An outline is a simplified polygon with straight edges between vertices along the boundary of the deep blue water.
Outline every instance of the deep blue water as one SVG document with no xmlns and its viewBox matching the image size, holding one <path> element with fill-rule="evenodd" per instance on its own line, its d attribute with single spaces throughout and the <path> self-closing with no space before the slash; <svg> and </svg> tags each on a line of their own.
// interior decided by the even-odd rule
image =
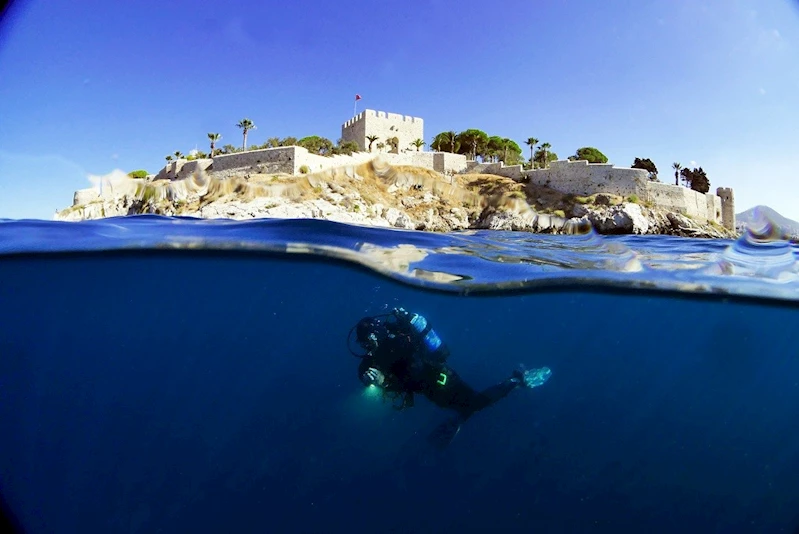
<svg viewBox="0 0 799 534">
<path fill-rule="evenodd" d="M 797 251 L 785 242 L 749 237 L 736 242 L 654 237 L 545 236 L 484 232 L 442 235 L 360 228 L 313 220 L 233 223 L 140 217 L 82 223 L 0 222 L 0 489 L 9 509 L 28 532 L 554 532 L 795 532 L 799 524 L 799 388 Z M 477 389 L 503 380 L 518 365 L 551 367 L 552 379 L 540 388 L 518 391 L 469 420 L 447 450 L 428 450 L 423 437 L 447 415 L 421 398 L 411 410 L 398 412 L 363 392 L 345 337 L 357 319 L 400 305 L 425 315 L 451 348 L 450 364 Z"/>
</svg>

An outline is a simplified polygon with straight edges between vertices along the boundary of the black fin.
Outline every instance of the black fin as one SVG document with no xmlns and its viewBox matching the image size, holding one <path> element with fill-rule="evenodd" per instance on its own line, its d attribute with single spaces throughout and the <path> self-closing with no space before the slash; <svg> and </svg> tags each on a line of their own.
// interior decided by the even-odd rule
<svg viewBox="0 0 799 534">
<path fill-rule="evenodd" d="M 463 420 L 460 416 L 456 416 L 444 421 L 433 430 L 428 437 L 428 441 L 434 446 L 439 449 L 444 449 L 453 441 L 460 429 Z"/>
</svg>

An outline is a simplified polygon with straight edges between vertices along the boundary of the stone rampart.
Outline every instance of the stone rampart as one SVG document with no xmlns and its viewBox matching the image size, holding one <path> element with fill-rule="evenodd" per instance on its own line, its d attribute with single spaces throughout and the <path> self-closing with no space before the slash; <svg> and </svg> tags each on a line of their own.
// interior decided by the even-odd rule
<svg viewBox="0 0 799 534">
<path fill-rule="evenodd" d="M 615 167 L 611 164 L 590 164 L 584 160 L 578 161 L 557 161 L 551 162 L 549 168 L 524 171 L 523 176 L 532 184 L 550 187 L 564 193 L 585 196 L 600 193 L 607 193 L 627 197 L 635 195 L 642 199 L 646 192 L 646 185 L 648 181 L 648 172 L 640 169 L 622 168 Z"/>
<path fill-rule="evenodd" d="M 433 152 L 414 151 L 396 154 L 391 153 L 381 154 L 381 158 L 385 161 L 393 165 L 397 165 L 416 166 L 430 169 L 434 169 L 434 162 L 435 156 Z"/>
<path fill-rule="evenodd" d="M 182 168 L 188 161 L 182 158 L 175 160 L 169 161 L 156 175 L 154 179 L 157 180 L 175 180 Z"/>
<path fill-rule="evenodd" d="M 647 194 L 641 199 L 654 203 L 657 207 L 684 214 L 703 222 L 708 221 L 721 222 L 721 198 L 711 193 L 701 193 L 681 186 L 665 184 L 656 182 L 648 182 L 647 187 Z"/>
<path fill-rule="evenodd" d="M 464 172 L 467 168 L 467 159 L 465 155 L 446 152 L 434 152 L 433 163 L 433 169 L 436 171 L 447 175 Z"/>
<path fill-rule="evenodd" d="M 467 167 L 466 173 L 471 174 L 491 174 L 510 178 L 519 181 L 525 180 L 526 175 L 521 165 L 515 165 L 505 166 L 503 162 L 489 163 L 481 163 L 470 161 L 466 163 Z"/>
<path fill-rule="evenodd" d="M 187 161 L 181 166 L 179 170 L 171 180 L 179 180 L 184 179 L 193 175 L 200 171 L 204 171 L 212 165 L 213 161 L 211 158 L 206 158 L 202 159 Z"/>
<path fill-rule="evenodd" d="M 255 173 L 281 173 L 294 174 L 294 164 L 298 147 L 291 146 L 248 151 L 215 156 L 213 160 L 212 171 L 216 174 L 228 171 L 247 171 Z"/>
</svg>

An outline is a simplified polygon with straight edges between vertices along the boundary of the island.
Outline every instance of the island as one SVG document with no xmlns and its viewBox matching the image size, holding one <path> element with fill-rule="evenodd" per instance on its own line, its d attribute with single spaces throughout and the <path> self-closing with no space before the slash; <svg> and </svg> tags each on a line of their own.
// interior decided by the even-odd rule
<svg viewBox="0 0 799 534">
<path fill-rule="evenodd" d="M 720 187 L 709 193 L 709 182 L 701 169 L 683 169 L 675 162 L 675 184 L 661 183 L 652 161 L 637 158 L 632 167 L 615 167 L 594 147 L 582 147 L 569 159 L 559 159 L 548 144 L 529 138 L 530 160 L 522 162 L 520 146 L 508 138 L 491 137 L 479 130 L 440 133 L 434 137 L 430 151 L 424 150 L 424 123 L 421 118 L 367 109 L 343 123 L 338 145 L 316 135 L 298 140 L 272 138 L 262 145 L 247 147 L 247 133 L 256 127 L 248 118 L 237 123 L 244 135 L 241 149 L 227 145 L 218 150 L 219 134 L 209 132 L 210 152 L 169 155 L 165 166 L 156 173 L 118 171 L 104 178 L 97 187 L 76 191 L 71 206 L 57 212 L 55 220 L 72 221 L 141 214 L 177 215 L 204 218 L 252 219 L 257 218 L 316 218 L 356 224 L 441 232 L 472 229 L 512 230 L 546 233 L 578 233 L 589 227 L 602 234 L 661 234 L 693 237 L 730 238 L 737 237 L 733 189 Z"/>
</svg>

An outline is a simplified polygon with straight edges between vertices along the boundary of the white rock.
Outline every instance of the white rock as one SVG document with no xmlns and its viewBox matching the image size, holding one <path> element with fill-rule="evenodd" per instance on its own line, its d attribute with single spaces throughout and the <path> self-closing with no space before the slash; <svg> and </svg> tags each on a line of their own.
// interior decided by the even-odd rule
<svg viewBox="0 0 799 534">
<path fill-rule="evenodd" d="M 383 217 L 389 224 L 391 226 L 398 228 L 412 229 L 414 226 L 409 216 L 405 213 L 395 208 L 388 208 L 383 213 Z"/>
<path fill-rule="evenodd" d="M 649 229 L 650 225 L 648 218 L 644 216 L 640 206 L 634 203 L 625 203 L 613 218 L 619 228 L 625 228 L 625 233 L 642 234 L 646 234 Z"/>
</svg>

